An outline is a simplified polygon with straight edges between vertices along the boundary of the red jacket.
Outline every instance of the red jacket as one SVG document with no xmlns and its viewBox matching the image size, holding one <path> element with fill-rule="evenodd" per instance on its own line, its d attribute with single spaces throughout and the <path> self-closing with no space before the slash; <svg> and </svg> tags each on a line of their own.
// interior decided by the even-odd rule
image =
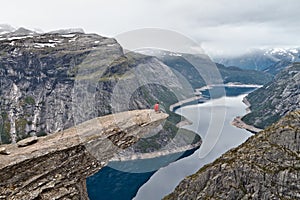
<svg viewBox="0 0 300 200">
<path fill-rule="evenodd" d="M 154 110 L 157 111 L 159 111 L 159 104 L 156 103 L 154 106 Z"/>
</svg>

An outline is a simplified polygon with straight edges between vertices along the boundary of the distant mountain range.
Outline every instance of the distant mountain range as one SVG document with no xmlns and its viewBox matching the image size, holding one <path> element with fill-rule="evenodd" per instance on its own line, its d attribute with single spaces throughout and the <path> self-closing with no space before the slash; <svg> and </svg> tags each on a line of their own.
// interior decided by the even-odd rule
<svg viewBox="0 0 300 200">
<path fill-rule="evenodd" d="M 30 30 L 23 27 L 17 28 L 17 29 L 7 24 L 0 24 L 0 37 L 3 41 L 6 37 L 7 39 L 13 36 L 23 36 L 43 34 L 45 32 L 39 29 Z M 84 33 L 84 30 L 81 28 L 70 28 L 68 29 L 61 29 L 48 32 L 50 34 L 61 34 L 78 33 Z"/>
<path fill-rule="evenodd" d="M 227 67 L 221 64 L 213 63 L 208 56 L 202 55 L 196 55 L 179 53 L 162 50 L 150 49 L 146 49 L 140 52 L 148 55 L 155 56 L 161 60 L 165 64 L 181 74 L 190 83 L 193 88 L 199 88 L 204 86 L 208 84 L 202 77 L 201 70 L 197 70 L 195 66 L 187 60 L 191 60 L 198 63 L 201 68 L 209 68 L 216 68 L 220 74 L 222 79 L 222 83 L 226 84 L 227 83 L 252 84 L 257 84 L 262 85 L 272 80 L 272 75 L 265 72 L 260 71 L 243 69 L 236 67 Z"/>
<path fill-rule="evenodd" d="M 288 65 L 294 62 L 300 62 L 300 48 L 287 48 L 289 49 L 281 48 L 271 48 L 269 49 L 258 49 L 252 50 L 242 55 L 236 56 L 225 56 L 227 57 L 217 56 L 212 59 L 218 63 L 220 63 L 226 66 L 235 66 L 244 69 L 263 71 L 273 74 L 277 74 L 281 70 Z"/>
</svg>

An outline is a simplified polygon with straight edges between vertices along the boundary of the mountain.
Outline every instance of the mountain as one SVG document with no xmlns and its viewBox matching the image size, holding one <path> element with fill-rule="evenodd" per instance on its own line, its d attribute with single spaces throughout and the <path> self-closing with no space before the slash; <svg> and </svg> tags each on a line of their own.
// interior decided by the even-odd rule
<svg viewBox="0 0 300 200">
<path fill-rule="evenodd" d="M 226 67 L 223 65 L 218 63 L 216 64 L 224 81 L 224 83 L 229 83 L 236 82 L 244 84 L 252 84 L 263 85 L 269 82 L 273 79 L 273 76 L 268 73 L 252 70 L 243 69 L 236 67 Z"/>
<path fill-rule="evenodd" d="M 1 112 L 0 123 L 0 143 L 13 143 L 30 136 L 42 136 L 61 131 L 93 118 L 113 113 L 130 110 L 150 108 L 156 101 L 160 101 L 161 105 L 170 116 L 164 127 L 156 131 L 153 137 L 143 138 L 135 149 L 140 152 L 151 152 L 171 143 L 179 128 L 174 125 L 180 121 L 181 117 L 169 111 L 169 106 L 194 93 L 183 90 L 182 84 L 175 74 L 164 64 L 155 57 L 129 52 L 125 54 L 122 48 L 115 39 L 103 37 L 95 34 L 86 34 L 76 30 L 59 31 L 52 33 L 39 34 L 25 29 L 19 29 L 10 34 L 2 35 L 0 39 L 0 108 Z M 201 142 L 200 136 L 185 129 L 182 139 L 178 144 L 188 144 Z"/>
<path fill-rule="evenodd" d="M 64 34 L 79 33 L 84 33 L 84 30 L 81 28 L 72 28 L 68 29 L 62 29 L 48 32 L 51 34 Z"/>
<path fill-rule="evenodd" d="M 300 53 L 300 48 L 287 48 L 289 49 L 281 48 L 271 48 L 269 49 L 255 49 L 248 52 L 242 55 L 236 56 L 215 56 L 213 59 L 215 62 L 220 63 L 226 66 L 235 66 L 243 69 L 247 69 L 263 71 L 270 73 L 275 75 L 282 69 L 294 62 L 299 61 Z"/>
<path fill-rule="evenodd" d="M 184 179 L 176 188 L 173 192 L 164 198 L 165 200 L 178 199 L 272 199 L 299 199 L 300 193 L 300 185 L 299 170 L 300 162 L 299 158 L 300 140 L 300 134 L 299 130 L 300 124 L 300 111 L 299 110 L 289 114 L 276 123 L 265 130 L 251 137 L 244 143 L 238 147 L 229 151 L 212 163 L 205 166 L 194 174 Z"/>
<path fill-rule="evenodd" d="M 275 77 L 273 81 L 267 84 L 262 87 L 251 93 L 246 97 L 246 101 L 250 102 L 250 108 L 251 112 L 246 115 L 241 119 L 248 124 L 253 125 L 259 128 L 264 128 L 270 125 L 278 120 L 283 116 L 289 112 L 294 111 L 300 108 L 300 89 L 299 85 L 300 81 L 300 63 L 294 63 L 281 72 Z"/>
<path fill-rule="evenodd" d="M 15 31 L 15 27 L 14 29 L 12 26 L 5 24 L 0 24 L 0 35 L 9 33 Z"/>
<path fill-rule="evenodd" d="M 196 88 L 200 88 L 208 84 L 205 81 L 202 76 L 207 73 L 205 71 L 201 75 L 201 71 L 194 66 L 190 61 L 196 62 L 201 68 L 205 67 L 209 70 L 214 68 L 218 70 L 222 79 L 221 82 L 226 84 L 227 83 L 253 84 L 262 85 L 272 80 L 272 76 L 268 73 L 252 70 L 244 70 L 237 67 L 225 67 L 224 65 L 212 62 L 208 56 L 202 55 L 195 55 L 179 53 L 172 52 L 160 50 L 146 49 L 141 52 L 148 55 L 152 55 L 157 57 L 165 64 L 169 66 L 174 70 L 178 72 L 183 75 L 194 89 Z"/>
</svg>

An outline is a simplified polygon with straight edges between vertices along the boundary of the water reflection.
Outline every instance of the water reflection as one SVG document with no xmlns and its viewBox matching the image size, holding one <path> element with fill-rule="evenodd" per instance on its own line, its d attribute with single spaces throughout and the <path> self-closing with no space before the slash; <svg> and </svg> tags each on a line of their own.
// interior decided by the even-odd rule
<svg viewBox="0 0 300 200">
<path fill-rule="evenodd" d="M 202 138 L 208 138 L 203 141 L 203 145 L 192 155 L 172 163 L 166 167 L 160 169 L 150 178 L 148 182 L 141 187 L 136 195 L 135 200 L 147 200 L 160 199 L 175 189 L 179 182 L 185 177 L 194 173 L 204 165 L 212 162 L 217 158 L 228 150 L 244 142 L 252 134 L 247 131 L 235 127 L 231 125 L 232 120 L 239 115 L 244 115 L 246 107 L 241 101 L 246 94 L 234 97 L 224 97 L 206 102 L 202 104 L 186 106 L 179 109 L 175 112 L 182 115 L 195 123 L 184 127 L 200 134 Z M 216 144 L 206 156 L 200 158 L 201 152 L 206 151 L 206 148 L 213 143 L 210 139 L 214 140 L 215 139 L 206 137 L 206 133 L 209 131 L 209 127 L 206 125 L 210 123 L 212 114 L 217 114 L 217 112 L 226 108 L 226 116 L 222 132 Z M 218 124 L 218 121 L 213 121 L 210 134 L 214 131 L 214 124 Z M 209 145 L 204 145 L 205 143 Z"/>
</svg>

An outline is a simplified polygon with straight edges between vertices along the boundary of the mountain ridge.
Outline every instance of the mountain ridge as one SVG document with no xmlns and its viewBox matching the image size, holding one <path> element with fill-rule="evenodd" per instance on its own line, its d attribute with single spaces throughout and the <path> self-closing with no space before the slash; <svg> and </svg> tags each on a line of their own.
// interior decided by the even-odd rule
<svg viewBox="0 0 300 200">
<path fill-rule="evenodd" d="M 215 62 L 220 63 L 226 66 L 235 66 L 244 69 L 249 69 L 268 72 L 275 75 L 291 63 L 300 61 L 300 48 L 299 47 L 295 48 L 276 48 L 254 49 L 248 52 L 241 55 L 235 56 L 215 56 L 213 59 Z"/>
<path fill-rule="evenodd" d="M 249 110 L 250 108 L 251 112 L 244 116 L 242 119 L 247 124 L 255 126 L 262 129 L 270 125 L 275 122 L 289 112 L 294 111 L 300 108 L 299 104 L 300 100 L 300 90 L 299 86 L 300 80 L 300 63 L 294 63 L 282 71 L 275 77 L 273 81 L 267 84 L 253 92 L 249 94 L 245 98 L 250 104 Z"/>
</svg>

